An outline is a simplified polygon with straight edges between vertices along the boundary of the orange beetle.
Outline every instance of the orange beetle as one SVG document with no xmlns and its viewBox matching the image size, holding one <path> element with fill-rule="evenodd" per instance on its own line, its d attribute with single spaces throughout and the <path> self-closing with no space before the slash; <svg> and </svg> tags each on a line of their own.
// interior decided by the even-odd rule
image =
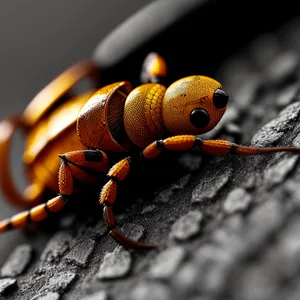
<svg viewBox="0 0 300 300">
<path fill-rule="evenodd" d="M 99 202 L 103 207 L 104 221 L 111 234 L 119 243 L 128 248 L 152 248 L 156 245 L 142 243 L 129 239 L 116 229 L 112 207 L 115 202 L 119 186 L 129 174 L 131 161 L 139 159 L 151 160 L 156 158 L 164 151 L 187 151 L 195 147 L 200 148 L 205 154 L 225 156 L 229 154 L 246 155 L 257 155 L 274 152 L 285 151 L 300 152 L 300 148 L 289 147 L 260 148 L 237 145 L 225 140 L 203 140 L 196 135 L 210 131 L 216 126 L 226 111 L 228 96 L 223 90 L 220 82 L 205 76 L 191 76 L 180 79 L 173 83 L 167 88 L 159 83 L 161 78 L 165 77 L 167 69 L 165 62 L 159 55 L 152 53 L 145 61 L 142 76 L 145 83 L 133 89 L 130 83 L 125 81 L 115 83 L 99 88 L 98 67 L 90 62 L 80 62 L 63 73 L 38 94 L 34 100 L 28 105 L 21 117 L 12 117 L 0 123 L 0 185 L 3 192 L 10 201 L 18 205 L 27 206 L 28 210 L 0 222 L 0 231 L 4 232 L 10 229 L 25 227 L 30 222 L 40 222 L 50 214 L 61 210 L 76 191 L 74 180 L 96 185 L 100 174 L 107 173 L 108 180 L 99 194 Z M 11 139 L 14 132 L 20 126 L 26 133 L 26 147 L 23 158 L 26 168 L 30 184 L 23 194 L 17 191 L 13 181 L 8 163 Z M 95 88 L 74 97 L 66 97 L 78 81 L 89 76 L 95 84 Z M 40 203 L 43 193 L 48 188 L 59 195 L 44 203 Z M 120 153 L 123 157 L 111 166 L 108 153 Z M 140 149 L 140 156 L 131 155 L 136 148 Z"/>
</svg>

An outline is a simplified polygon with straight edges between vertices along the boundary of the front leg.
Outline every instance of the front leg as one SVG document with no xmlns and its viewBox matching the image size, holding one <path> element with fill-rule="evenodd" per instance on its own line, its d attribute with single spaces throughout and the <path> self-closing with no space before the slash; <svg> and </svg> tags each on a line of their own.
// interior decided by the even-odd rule
<svg viewBox="0 0 300 300">
<path fill-rule="evenodd" d="M 238 155 L 259 155 L 268 153 L 285 151 L 298 152 L 300 153 L 300 148 L 294 147 L 281 147 L 259 148 L 255 147 L 238 145 L 226 140 L 204 140 L 192 135 L 180 135 L 156 141 L 152 143 L 143 150 L 141 154 L 143 158 L 151 160 L 156 158 L 164 151 L 187 151 L 193 148 L 200 148 L 205 153 L 210 155 L 225 156 L 231 153 Z M 110 231 L 111 235 L 122 245 L 127 248 L 152 248 L 156 246 L 137 242 L 127 238 L 119 231 L 115 227 L 114 212 L 113 214 L 112 206 L 116 201 L 118 185 L 129 175 L 131 158 L 129 157 L 120 161 L 112 167 L 108 173 L 109 180 L 102 190 L 99 201 L 104 207 L 104 218 L 106 225 Z"/>
<path fill-rule="evenodd" d="M 280 147 L 258 147 L 238 145 L 229 141 L 225 140 L 202 140 L 202 139 L 192 135 L 180 135 L 168 138 L 163 140 L 159 140 L 152 143 L 143 150 L 142 155 L 146 159 L 154 159 L 160 155 L 164 150 L 171 151 L 187 151 L 193 148 L 198 148 L 202 150 L 204 154 L 220 156 L 225 156 L 229 154 L 234 154 L 243 156 L 250 155 L 259 155 L 277 152 L 281 152 L 285 151 L 292 152 L 296 152 L 300 153 L 300 148 L 290 146 Z"/>
</svg>

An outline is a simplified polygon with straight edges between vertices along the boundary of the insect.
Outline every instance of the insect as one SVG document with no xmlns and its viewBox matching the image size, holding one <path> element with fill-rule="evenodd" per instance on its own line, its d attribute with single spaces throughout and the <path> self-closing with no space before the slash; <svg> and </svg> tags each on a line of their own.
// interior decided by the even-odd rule
<svg viewBox="0 0 300 300">
<path fill-rule="evenodd" d="M 7 198 L 14 204 L 27 206 L 28 210 L 0 222 L 0 231 L 4 232 L 10 229 L 25 227 L 31 222 L 39 222 L 45 219 L 48 215 L 62 210 L 78 189 L 76 182 L 80 181 L 90 185 L 95 185 L 100 174 L 107 173 L 107 181 L 99 193 L 99 202 L 103 207 L 104 221 L 111 235 L 122 245 L 127 248 L 152 248 L 156 245 L 138 242 L 128 238 L 116 228 L 113 206 L 116 200 L 119 187 L 131 171 L 131 164 L 140 160 L 150 161 L 169 151 L 187 151 L 197 147 L 205 154 L 223 156 L 231 154 L 240 155 L 257 155 L 283 151 L 300 152 L 300 147 L 280 147 L 260 148 L 249 146 L 238 145 L 226 140 L 203 140 L 198 136 L 213 129 L 220 121 L 226 110 L 229 97 L 218 81 L 209 77 L 196 75 L 185 77 L 176 81 L 167 87 L 160 83 L 160 79 L 166 76 L 167 69 L 164 58 L 152 52 L 145 61 L 142 76 L 144 83 L 134 88 L 126 81 L 117 82 L 102 87 L 98 86 L 98 68 L 92 62 L 80 62 L 63 73 L 38 94 L 25 110 L 22 116 L 8 118 L 0 123 L 0 156 L 1 188 Z M 26 135 L 26 148 L 23 156 L 30 184 L 24 193 L 19 192 L 14 184 L 8 163 L 11 140 L 16 128 L 22 128 Z M 96 88 L 62 101 L 78 81 L 87 77 L 96 83 Z M 43 203 L 41 199 L 45 188 L 57 192 L 57 196 Z M 110 157 L 117 152 L 121 158 L 113 164 Z"/>
</svg>

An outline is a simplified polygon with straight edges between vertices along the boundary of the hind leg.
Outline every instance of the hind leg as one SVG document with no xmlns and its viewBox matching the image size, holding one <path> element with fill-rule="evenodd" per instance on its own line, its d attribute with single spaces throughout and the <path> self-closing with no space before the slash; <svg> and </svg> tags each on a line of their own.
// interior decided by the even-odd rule
<svg viewBox="0 0 300 300">
<path fill-rule="evenodd" d="M 57 212 L 61 210 L 65 207 L 66 203 L 71 197 L 73 193 L 73 177 L 77 178 L 89 183 L 93 182 L 99 173 L 107 171 L 109 164 L 106 154 L 104 152 L 96 150 L 80 150 L 69 152 L 59 156 L 62 158 L 58 174 L 59 190 L 59 194 L 45 203 L 38 205 L 26 211 L 20 213 L 10 218 L 0 222 L 0 232 L 4 232 L 11 229 L 26 227 L 31 222 L 35 223 L 46 219 L 49 214 Z"/>
</svg>

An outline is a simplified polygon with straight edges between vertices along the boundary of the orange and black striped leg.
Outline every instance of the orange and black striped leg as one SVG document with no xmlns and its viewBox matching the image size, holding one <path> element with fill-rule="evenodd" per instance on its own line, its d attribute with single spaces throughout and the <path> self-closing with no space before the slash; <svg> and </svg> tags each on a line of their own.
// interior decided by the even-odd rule
<svg viewBox="0 0 300 300">
<path fill-rule="evenodd" d="M 121 160 L 113 166 L 109 171 L 107 175 L 109 180 L 102 189 L 99 199 L 99 203 L 104 206 L 103 211 L 104 219 L 105 223 L 111 234 L 115 239 L 119 243 L 126 248 L 131 249 L 143 249 L 155 248 L 155 245 L 147 244 L 135 241 L 130 239 L 123 235 L 120 231 L 116 229 L 115 219 L 112 207 L 116 200 L 117 194 L 118 185 L 128 176 L 130 169 L 131 157 L 126 158 Z"/>
<path fill-rule="evenodd" d="M 78 180 L 84 179 L 90 182 L 95 179 L 96 172 L 107 172 L 109 163 L 106 154 L 99 150 L 80 150 L 69 152 L 59 156 L 62 158 L 58 174 L 59 192 L 58 196 L 44 203 L 34 207 L 31 209 L 20 213 L 10 218 L 0 222 L 0 232 L 4 232 L 10 229 L 26 227 L 31 222 L 36 223 L 45 219 L 51 213 L 57 212 L 64 208 L 66 203 L 70 198 L 73 192 L 73 177 L 80 179 Z"/>
<path fill-rule="evenodd" d="M 109 167 L 109 161 L 107 156 L 104 151 L 98 150 L 75 150 L 58 156 L 67 163 L 71 170 L 73 177 L 82 182 L 89 184 L 94 184 L 98 182 L 100 173 L 104 174 L 108 171 Z"/>
<path fill-rule="evenodd" d="M 280 147 L 258 148 L 260 147 L 244 146 L 235 144 L 229 141 L 223 140 L 202 140 L 202 139 L 192 135 L 180 135 L 153 142 L 142 151 L 142 156 L 147 159 L 153 159 L 159 156 L 164 150 L 173 151 L 187 151 L 193 148 L 199 148 L 206 154 L 220 156 L 225 156 L 229 154 L 244 155 L 259 155 L 277 152 L 287 151 L 290 152 L 296 152 L 300 153 L 300 148 L 290 146 Z"/>
<path fill-rule="evenodd" d="M 4 232 L 11 229 L 22 228 L 26 227 L 31 222 L 37 223 L 45 219 L 51 213 L 57 212 L 63 209 L 67 201 L 71 195 L 73 191 L 73 181 L 70 169 L 66 162 L 63 159 L 60 165 L 58 177 L 59 179 L 59 188 L 60 194 L 56 197 L 44 203 L 34 207 L 31 209 L 20 213 L 8 219 L 4 220 L 0 222 L 0 232 Z"/>
</svg>

